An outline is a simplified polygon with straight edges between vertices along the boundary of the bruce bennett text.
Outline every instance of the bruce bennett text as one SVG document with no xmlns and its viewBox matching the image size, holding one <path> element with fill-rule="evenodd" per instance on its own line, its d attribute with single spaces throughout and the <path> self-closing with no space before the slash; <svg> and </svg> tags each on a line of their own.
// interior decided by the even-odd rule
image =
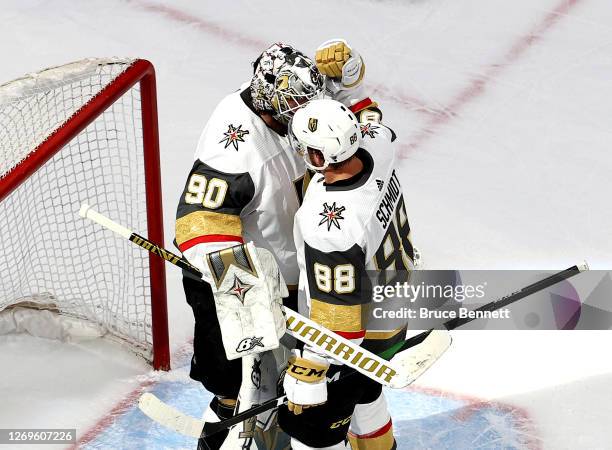
<svg viewBox="0 0 612 450">
<path fill-rule="evenodd" d="M 451 319 L 462 318 L 485 319 L 510 319 L 510 309 L 504 308 L 493 311 L 485 311 L 471 310 L 463 307 L 456 310 L 436 310 L 425 308 L 412 308 L 404 307 L 397 310 L 388 311 L 381 308 L 374 308 L 372 312 L 374 318 L 381 319 Z"/>
</svg>

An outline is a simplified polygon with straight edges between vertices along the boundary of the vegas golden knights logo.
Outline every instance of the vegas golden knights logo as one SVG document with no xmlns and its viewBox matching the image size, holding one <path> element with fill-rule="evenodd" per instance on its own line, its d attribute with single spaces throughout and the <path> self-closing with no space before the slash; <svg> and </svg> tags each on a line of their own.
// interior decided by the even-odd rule
<svg viewBox="0 0 612 450">
<path fill-rule="evenodd" d="M 311 132 L 315 132 L 317 130 L 318 120 L 319 119 L 314 118 L 310 118 L 308 123 L 308 127 Z"/>
</svg>

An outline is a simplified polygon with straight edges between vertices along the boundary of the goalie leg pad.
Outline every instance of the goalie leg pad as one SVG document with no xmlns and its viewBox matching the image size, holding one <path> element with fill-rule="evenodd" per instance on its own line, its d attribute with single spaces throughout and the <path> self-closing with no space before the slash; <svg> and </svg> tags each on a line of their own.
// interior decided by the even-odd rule
<svg viewBox="0 0 612 450">
<path fill-rule="evenodd" d="M 282 312 L 282 298 L 288 296 L 288 292 L 274 256 L 266 249 L 255 247 L 252 243 L 248 243 L 207 254 L 207 261 L 212 278 L 212 287 L 218 319 L 221 327 L 222 338 L 227 358 L 231 360 L 277 348 L 279 344 L 279 338 L 285 333 L 285 321 Z"/>
</svg>

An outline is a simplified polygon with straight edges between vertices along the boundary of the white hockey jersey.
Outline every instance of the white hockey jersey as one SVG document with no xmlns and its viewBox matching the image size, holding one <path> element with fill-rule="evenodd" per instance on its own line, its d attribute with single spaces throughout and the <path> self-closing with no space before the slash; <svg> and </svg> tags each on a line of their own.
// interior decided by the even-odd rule
<svg viewBox="0 0 612 450">
<path fill-rule="evenodd" d="M 285 281 L 289 287 L 297 285 L 298 275 L 295 245 L 293 239 L 293 220 L 309 178 L 302 159 L 290 146 L 287 138 L 270 129 L 253 109 L 248 84 L 221 100 L 207 123 L 198 143 L 194 162 L 178 206 L 176 225 L 176 244 L 190 262 L 200 268 L 203 254 L 232 244 L 252 241 L 256 246 L 268 249 L 275 255 Z M 343 100 L 349 104 L 354 102 L 354 111 L 376 108 L 369 98 L 355 103 L 349 94 L 342 92 Z M 216 242 L 220 247 L 214 248 Z"/>
<path fill-rule="evenodd" d="M 321 173 L 313 176 L 295 220 L 294 233 L 297 248 L 300 273 L 300 312 L 344 337 L 361 341 L 364 337 L 386 339 L 400 332 L 373 334 L 367 337 L 364 306 L 372 302 L 372 283 L 366 271 L 412 271 L 414 252 L 411 241 L 409 224 L 398 174 L 398 163 L 391 129 L 377 123 L 360 123 L 361 143 L 357 155 L 365 165 L 363 171 L 354 177 L 327 185 Z"/>
</svg>

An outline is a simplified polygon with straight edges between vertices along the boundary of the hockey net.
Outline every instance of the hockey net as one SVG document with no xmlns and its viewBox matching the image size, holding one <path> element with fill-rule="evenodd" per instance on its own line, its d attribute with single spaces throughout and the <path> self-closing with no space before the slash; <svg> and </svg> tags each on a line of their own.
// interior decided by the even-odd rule
<svg viewBox="0 0 612 450">
<path fill-rule="evenodd" d="M 103 335 L 119 340 L 160 369 L 169 368 L 164 262 L 77 215 L 82 202 L 94 205 L 101 212 L 139 231 L 148 233 L 149 238 L 163 245 L 163 238 L 154 70 L 147 60 L 115 59 L 90 59 L 44 70 L 0 86 L 0 243 L 0 310 L 9 317 L 0 328 L 5 332 L 30 327 L 17 324 L 16 309 L 39 309 L 95 325 Z"/>
</svg>

